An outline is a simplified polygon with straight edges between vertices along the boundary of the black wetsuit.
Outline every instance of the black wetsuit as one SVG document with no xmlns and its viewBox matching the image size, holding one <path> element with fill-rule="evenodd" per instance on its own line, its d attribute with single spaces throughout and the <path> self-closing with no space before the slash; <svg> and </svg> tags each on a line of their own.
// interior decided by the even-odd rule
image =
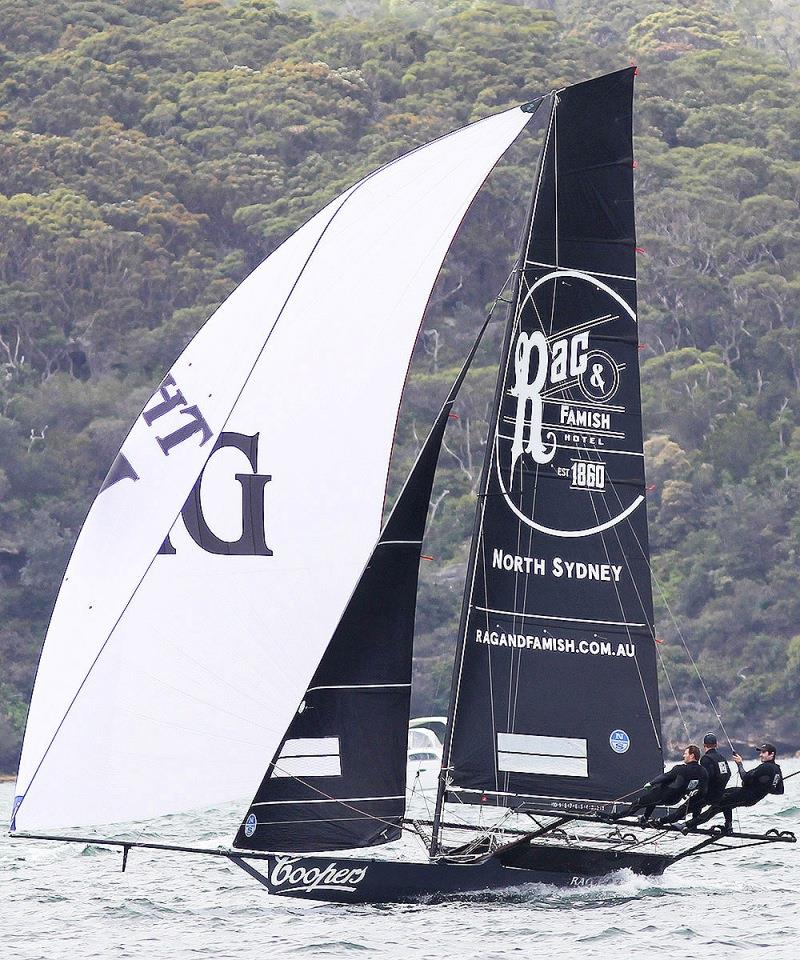
<svg viewBox="0 0 800 960">
<path fill-rule="evenodd" d="M 773 761 L 764 761 L 751 771 L 745 771 L 740 767 L 742 786 L 726 789 L 719 801 L 712 805 L 693 822 L 697 824 L 704 823 L 718 813 L 723 812 L 726 830 L 732 829 L 732 810 L 738 807 L 755 805 L 769 794 L 783 794 L 784 790 L 782 772 L 778 764 Z"/>
<path fill-rule="evenodd" d="M 732 773 L 729 763 L 715 747 L 705 752 L 699 763 L 708 772 L 709 781 L 705 801 L 706 805 L 717 803 L 722 797 Z"/>
<path fill-rule="evenodd" d="M 671 814 L 658 821 L 662 824 L 673 823 L 690 813 L 699 812 L 700 808 L 706 803 L 709 779 L 708 768 L 703 765 L 702 762 L 693 761 L 688 764 L 684 764 L 684 776 L 687 780 L 686 790 L 687 802 L 681 805 Z"/>
<path fill-rule="evenodd" d="M 679 763 L 668 771 L 654 778 L 649 787 L 643 790 L 625 810 L 620 813 L 617 817 L 627 817 L 644 808 L 643 819 L 649 819 L 658 804 L 671 805 L 676 803 L 699 784 L 689 787 L 690 781 L 695 780 L 701 781 L 705 779 L 705 773 L 697 762 L 693 760 L 691 764 Z"/>
<path fill-rule="evenodd" d="M 731 776 L 730 765 L 715 747 L 704 753 L 699 762 L 701 767 L 707 773 L 707 783 L 705 792 L 698 790 L 689 798 L 687 804 L 661 820 L 663 824 L 673 823 L 685 816 L 692 818 L 689 824 L 693 826 L 703 807 L 717 803 L 721 800 L 726 786 Z"/>
</svg>

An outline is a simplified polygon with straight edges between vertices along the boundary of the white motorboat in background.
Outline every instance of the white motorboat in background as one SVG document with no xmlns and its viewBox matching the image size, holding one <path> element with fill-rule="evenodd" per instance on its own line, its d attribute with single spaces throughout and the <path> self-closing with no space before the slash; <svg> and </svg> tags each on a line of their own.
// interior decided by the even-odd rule
<svg viewBox="0 0 800 960">
<path fill-rule="evenodd" d="M 443 753 L 443 743 L 446 727 L 446 717 L 424 717 L 410 720 L 409 726 L 406 788 L 408 793 L 436 791 Z"/>
</svg>

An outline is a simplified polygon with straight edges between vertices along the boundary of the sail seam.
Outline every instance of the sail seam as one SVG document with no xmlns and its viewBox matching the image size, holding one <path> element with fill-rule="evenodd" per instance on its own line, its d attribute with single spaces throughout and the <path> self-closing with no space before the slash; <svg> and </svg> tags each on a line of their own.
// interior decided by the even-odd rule
<svg viewBox="0 0 800 960">
<path fill-rule="evenodd" d="M 386 683 L 382 684 L 354 684 L 332 685 L 321 685 L 307 688 L 307 694 L 315 691 L 324 690 L 355 689 L 373 689 L 396 688 L 406 688 L 411 687 L 411 683 Z"/>
<path fill-rule="evenodd" d="M 489 608 L 475 605 L 471 605 L 472 608 L 480 611 L 503 616 L 514 617 L 518 616 L 537 619 L 608 625 L 631 627 L 649 627 L 648 623 L 639 623 L 623 621 L 616 621 L 572 618 L 564 616 L 551 616 L 534 613 L 527 613 L 523 611 L 511 611 Z"/>
<path fill-rule="evenodd" d="M 636 282 L 637 278 L 633 276 L 618 275 L 596 271 L 586 268 L 581 268 L 582 271 L 590 276 L 594 276 Z M 530 265 L 559 270 L 573 268 L 566 268 L 562 265 L 552 264 L 531 260 L 526 260 L 526 265 Z"/>
<path fill-rule="evenodd" d="M 271 805 L 281 805 L 303 803 L 307 804 L 312 803 L 316 804 L 323 803 L 345 803 L 405 799 L 405 795 L 399 795 L 395 796 L 363 797 L 353 797 L 322 799 L 298 799 L 284 800 L 264 801 L 254 802 L 249 806 L 253 807 Z"/>
</svg>

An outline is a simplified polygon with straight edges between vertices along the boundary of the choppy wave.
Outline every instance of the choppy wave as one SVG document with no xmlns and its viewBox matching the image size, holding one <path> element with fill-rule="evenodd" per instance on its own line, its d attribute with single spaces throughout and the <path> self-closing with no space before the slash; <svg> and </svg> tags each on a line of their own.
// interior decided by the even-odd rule
<svg viewBox="0 0 800 960">
<path fill-rule="evenodd" d="M 578 958 L 638 957 L 664 951 L 665 942 L 687 960 L 714 955 L 788 960 L 796 955 L 798 932 L 797 904 L 800 851 L 797 846 L 750 848 L 734 854 L 712 854 L 679 863 L 660 878 L 641 877 L 625 869 L 592 887 L 556 888 L 534 883 L 509 890 L 393 906 L 340 906 L 274 898 L 226 860 L 131 850 L 126 873 L 121 873 L 121 851 L 95 844 L 65 845 L 0 840 L 0 939 L 4 955 L 19 960 L 128 960 L 251 960 L 278 957 L 351 958 L 366 952 L 375 957 L 444 960 L 474 956 L 487 960 L 513 957 Z M 166 818 L 159 824 L 161 836 L 214 846 L 227 843 L 240 812 L 234 807 Z M 784 797 L 771 798 L 741 817 L 750 829 L 791 829 L 800 834 L 800 782 L 792 780 Z M 0 784 L 0 809 L 11 804 L 12 784 Z M 404 858 L 418 852 L 411 842 L 400 850 Z"/>
</svg>

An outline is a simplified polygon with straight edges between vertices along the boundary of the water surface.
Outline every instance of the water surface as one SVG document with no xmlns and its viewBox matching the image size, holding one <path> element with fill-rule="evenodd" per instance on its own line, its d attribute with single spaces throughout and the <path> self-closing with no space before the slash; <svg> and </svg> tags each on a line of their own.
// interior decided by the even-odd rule
<svg viewBox="0 0 800 960">
<path fill-rule="evenodd" d="M 784 845 L 747 849 L 735 854 L 709 854 L 677 864 L 656 880 L 622 872 L 598 887 L 569 890 L 530 885 L 512 894 L 463 897 L 457 901 L 385 906 L 318 905 L 271 897 L 262 887 L 224 859 L 131 850 L 127 872 L 121 873 L 121 852 L 93 845 L 14 840 L 0 836 L 0 939 L 3 960 L 89 960 L 93 958 L 146 958 L 150 960 L 186 960 L 283 957 L 346 958 L 358 957 L 459 958 L 619 958 L 654 956 L 692 958 L 766 957 L 783 960 L 800 956 L 800 847 Z M 213 813 L 180 815 L 162 820 L 162 831 L 186 842 L 227 843 L 239 810 L 233 806 Z M 760 831 L 775 826 L 800 833 L 800 776 L 787 782 L 785 797 L 772 797 L 742 815 L 741 827 Z M 0 808 L 6 821 L 14 784 L 0 785 Z M 399 854 L 416 857 L 422 846 L 408 837 Z M 786 774 L 800 767 L 797 760 L 781 762 Z"/>
</svg>

